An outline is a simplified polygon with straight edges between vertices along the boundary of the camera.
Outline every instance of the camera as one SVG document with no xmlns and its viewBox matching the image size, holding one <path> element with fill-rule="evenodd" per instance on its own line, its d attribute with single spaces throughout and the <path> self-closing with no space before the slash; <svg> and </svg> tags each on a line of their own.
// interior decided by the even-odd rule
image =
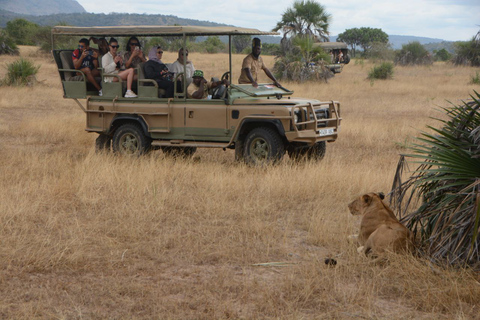
<svg viewBox="0 0 480 320">
<path fill-rule="evenodd" d="M 136 51 L 139 51 L 140 49 L 137 45 L 135 48 Z"/>
<path fill-rule="evenodd" d="M 87 50 L 87 55 L 92 56 L 93 55 L 93 51 L 89 50 L 88 52 Z"/>
</svg>

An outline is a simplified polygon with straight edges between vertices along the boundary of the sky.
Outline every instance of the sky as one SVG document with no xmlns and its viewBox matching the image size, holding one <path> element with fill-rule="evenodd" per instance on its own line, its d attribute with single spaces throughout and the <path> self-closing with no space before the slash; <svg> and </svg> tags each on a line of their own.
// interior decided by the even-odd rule
<svg viewBox="0 0 480 320">
<path fill-rule="evenodd" d="M 337 35 L 347 29 L 364 27 L 379 28 L 390 35 L 405 35 L 434 38 L 452 41 L 463 41 L 470 40 L 480 29 L 480 0 L 361 0 L 323 0 L 319 1 L 332 17 L 330 25 L 330 35 Z M 205 1 L 197 0 L 135 0 L 77 0 L 88 12 L 108 14 L 112 12 L 123 13 L 157 14 L 172 15 L 185 18 L 208 21 L 249 28 L 254 28 L 264 31 L 270 31 L 281 18 L 286 9 L 292 6 L 294 0 L 209 0 Z"/>
</svg>

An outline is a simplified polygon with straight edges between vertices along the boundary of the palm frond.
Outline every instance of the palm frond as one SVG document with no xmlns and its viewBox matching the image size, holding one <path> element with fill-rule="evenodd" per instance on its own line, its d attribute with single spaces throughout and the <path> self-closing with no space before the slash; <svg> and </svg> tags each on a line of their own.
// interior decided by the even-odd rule
<svg viewBox="0 0 480 320">
<path fill-rule="evenodd" d="M 442 128 L 428 127 L 431 133 L 424 132 L 410 149 L 414 153 L 407 155 L 402 155 L 398 164 L 390 199 L 392 204 L 406 223 L 419 238 L 424 253 L 430 255 L 434 260 L 447 262 L 451 264 L 467 264 L 480 266 L 480 153 L 480 95 L 475 91 L 475 96 L 471 96 L 472 100 L 457 106 L 452 104 L 452 108 L 443 108 L 447 118 L 438 120 L 441 124 Z M 405 181 L 402 180 L 408 165 L 407 159 L 418 166 Z"/>
</svg>

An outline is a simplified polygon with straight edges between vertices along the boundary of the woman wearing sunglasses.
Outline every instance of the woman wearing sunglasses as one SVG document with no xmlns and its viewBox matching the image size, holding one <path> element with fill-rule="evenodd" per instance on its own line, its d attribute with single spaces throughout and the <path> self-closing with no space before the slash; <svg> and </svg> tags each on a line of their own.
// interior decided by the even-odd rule
<svg viewBox="0 0 480 320">
<path fill-rule="evenodd" d="M 173 73 L 169 72 L 168 67 L 162 62 L 163 50 L 159 45 L 150 49 L 148 57 L 150 59 L 145 63 L 144 68 L 145 77 L 148 79 L 152 79 L 156 81 L 159 88 L 166 90 L 166 98 L 174 97 L 174 90 Z"/>
<path fill-rule="evenodd" d="M 125 62 L 125 67 L 128 68 L 138 68 L 139 64 L 143 62 L 146 62 L 146 59 L 141 47 L 141 45 L 139 41 L 136 37 L 131 37 L 128 41 L 126 47 L 126 51 L 123 57 Z"/>
<path fill-rule="evenodd" d="M 134 98 L 138 96 L 131 90 L 134 77 L 134 69 L 130 68 L 125 70 L 120 70 L 123 63 L 123 60 L 121 56 L 116 54 L 119 47 L 118 42 L 115 38 L 111 38 L 109 42 L 109 52 L 102 57 L 102 64 L 104 71 L 104 75 L 112 74 L 117 75 L 123 80 L 127 82 L 127 90 L 124 98 Z M 118 82 L 118 77 L 104 77 L 104 82 Z"/>
</svg>

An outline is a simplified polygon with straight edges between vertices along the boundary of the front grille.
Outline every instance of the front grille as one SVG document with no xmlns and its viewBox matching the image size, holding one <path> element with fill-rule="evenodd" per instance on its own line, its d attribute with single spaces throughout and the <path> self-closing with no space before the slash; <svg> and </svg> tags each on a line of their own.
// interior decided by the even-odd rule
<svg viewBox="0 0 480 320">
<path fill-rule="evenodd" d="M 315 112 L 317 119 L 318 120 L 324 119 L 328 119 L 330 117 L 330 113 L 328 108 L 325 108 L 321 109 L 316 109 Z M 325 122 L 319 122 L 317 126 L 317 128 L 322 128 L 327 126 L 327 123 Z M 313 119 L 313 115 L 311 115 L 312 121 Z"/>
</svg>

